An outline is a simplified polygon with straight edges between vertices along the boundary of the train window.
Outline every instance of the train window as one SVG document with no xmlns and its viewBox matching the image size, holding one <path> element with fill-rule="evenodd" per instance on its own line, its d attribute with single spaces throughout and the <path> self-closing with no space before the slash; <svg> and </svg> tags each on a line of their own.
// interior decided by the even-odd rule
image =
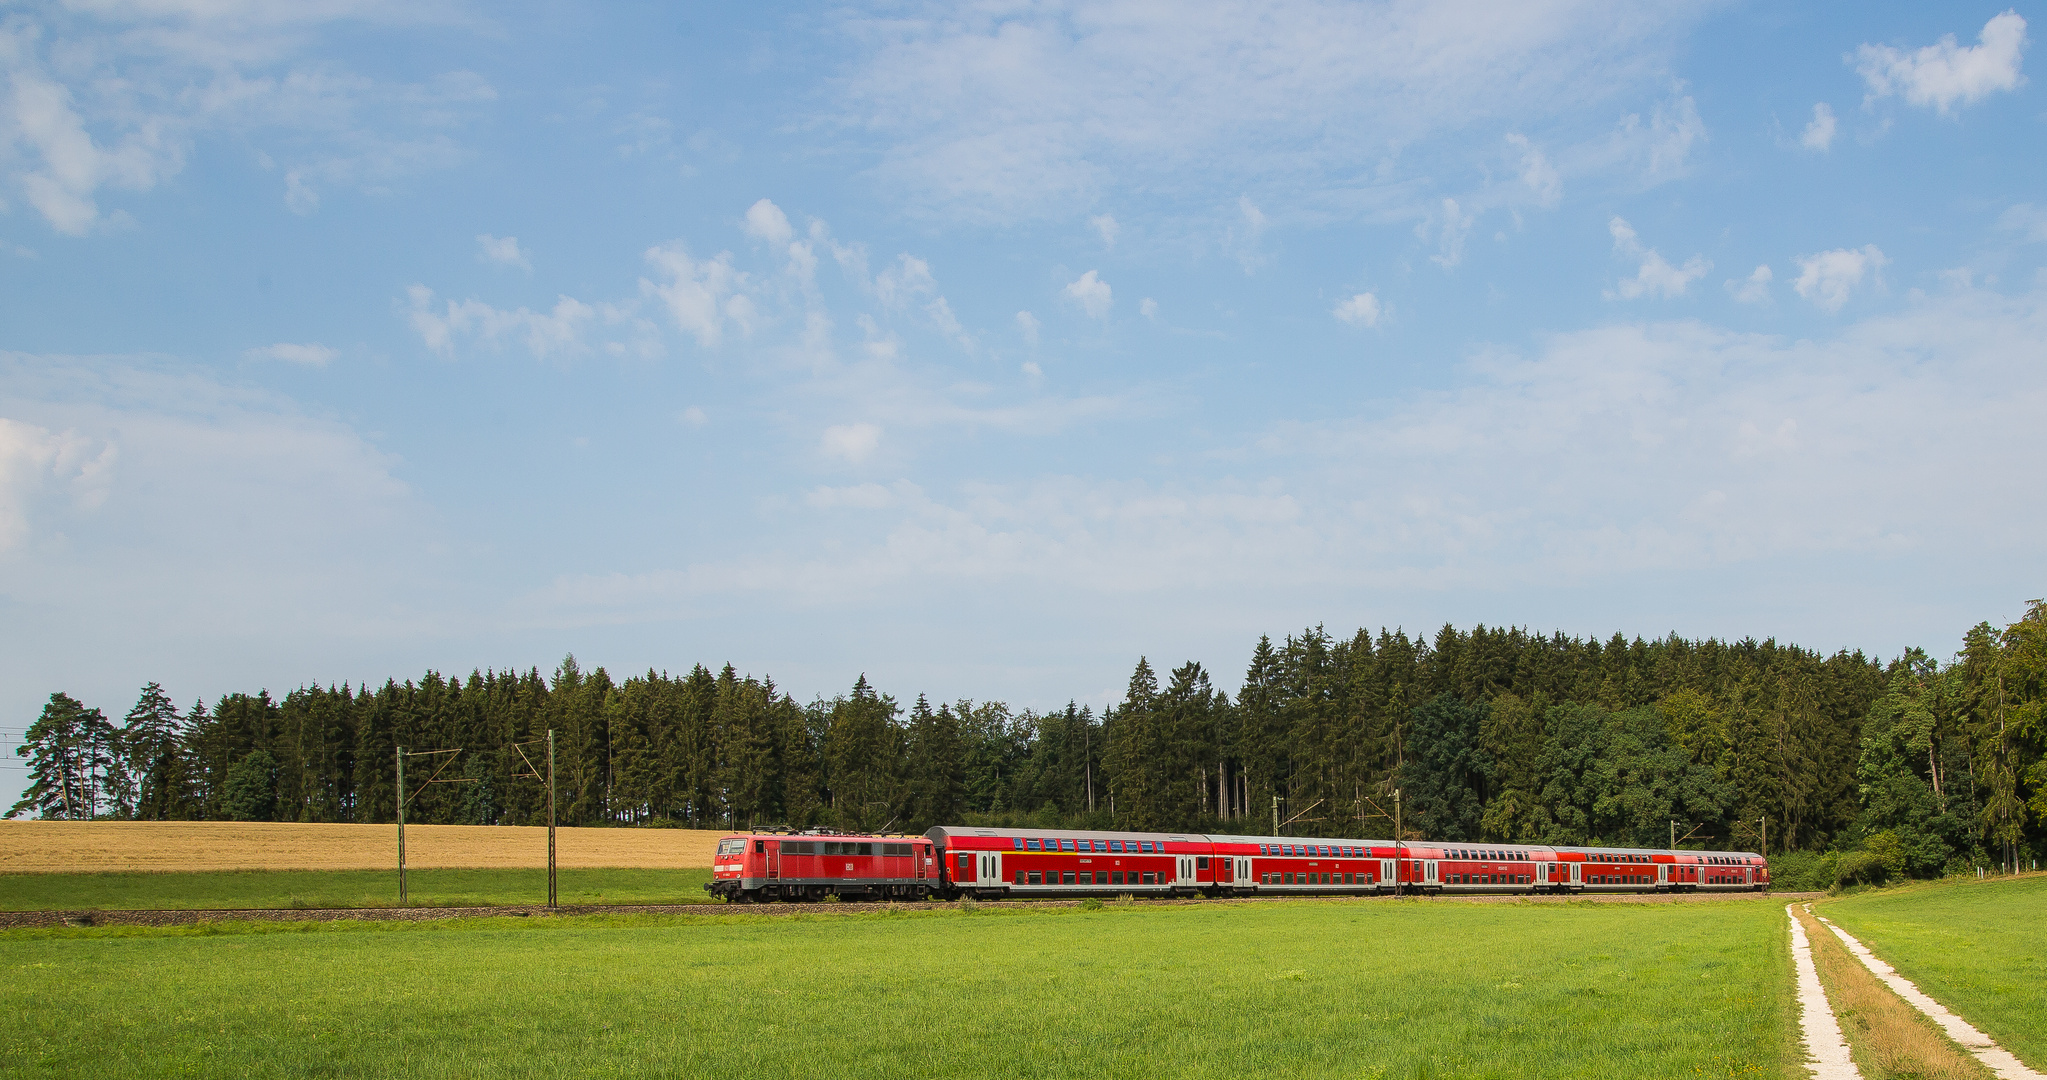
<svg viewBox="0 0 2047 1080">
<path fill-rule="evenodd" d="M 969 853 L 962 852 L 957 855 L 958 870 L 961 875 L 965 875 L 973 872 L 973 856 Z"/>
<path fill-rule="evenodd" d="M 1042 884 L 1042 873 L 1037 871 L 1033 871 L 1029 873 L 1029 884 Z"/>
<path fill-rule="evenodd" d="M 1153 853 L 1153 843 L 1145 840 L 1140 842 L 1142 853 Z"/>
<path fill-rule="evenodd" d="M 1210 861 L 1208 857 L 1196 857 L 1197 869 L 1202 870 L 1209 869 L 1209 865 Z"/>
<path fill-rule="evenodd" d="M 1075 851 L 1074 841 L 1070 839 L 1063 839 L 1058 842 L 1060 850 L 1070 852 Z"/>
<path fill-rule="evenodd" d="M 1109 875 L 1111 885 L 1119 885 L 1123 884 L 1123 872 L 1117 871 Z"/>
<path fill-rule="evenodd" d="M 1025 841 L 1021 838 L 1012 838 L 1013 846 L 1013 850 L 1022 851 L 1025 847 Z"/>
<path fill-rule="evenodd" d="M 1027 850 L 1034 851 L 1040 850 L 1040 842 L 1036 839 L 1029 839 L 1025 841 L 1025 847 Z"/>
<path fill-rule="evenodd" d="M 1027 883 L 1027 874 L 1023 871 L 1017 871 L 1015 883 L 1018 885 L 1023 885 Z"/>
<path fill-rule="evenodd" d="M 908 856 L 912 854 L 911 845 L 906 843 L 892 843 L 884 845 L 884 854 L 890 856 Z"/>
<path fill-rule="evenodd" d="M 1061 883 L 1070 885 L 1076 883 L 1075 872 L 1068 871 L 1063 873 Z"/>
<path fill-rule="evenodd" d="M 1113 853 L 1120 853 L 1124 850 L 1121 841 L 1110 840 L 1108 844 L 1109 851 Z"/>
<path fill-rule="evenodd" d="M 1108 849 L 1107 842 L 1102 840 L 1095 840 L 1092 845 L 1095 852 L 1107 853 Z"/>
</svg>

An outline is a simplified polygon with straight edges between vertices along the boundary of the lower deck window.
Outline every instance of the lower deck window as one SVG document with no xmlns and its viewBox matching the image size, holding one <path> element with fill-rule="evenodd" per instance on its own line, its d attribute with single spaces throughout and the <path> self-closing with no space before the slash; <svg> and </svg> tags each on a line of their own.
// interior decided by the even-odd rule
<svg viewBox="0 0 2047 1080">
<path fill-rule="evenodd" d="M 1064 872 L 1061 884 L 1074 884 L 1076 880 L 1074 872 Z"/>
<path fill-rule="evenodd" d="M 1023 871 L 1017 871 L 1015 877 L 1015 884 L 1022 885 L 1027 883 L 1027 874 Z"/>
<path fill-rule="evenodd" d="M 1029 884 L 1042 884 L 1042 873 L 1034 871 L 1029 873 Z"/>
</svg>

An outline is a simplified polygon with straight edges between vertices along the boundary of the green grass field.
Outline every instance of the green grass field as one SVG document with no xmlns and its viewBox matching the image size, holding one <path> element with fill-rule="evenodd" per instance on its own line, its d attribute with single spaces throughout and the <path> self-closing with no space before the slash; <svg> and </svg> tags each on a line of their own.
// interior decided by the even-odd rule
<svg viewBox="0 0 2047 1080">
<path fill-rule="evenodd" d="M 319 908 L 396 906 L 398 899 L 395 869 L 388 871 L 250 871 L 191 873 L 0 874 L 0 910 Z M 701 886 L 713 876 L 708 868 L 675 870 L 637 869 L 581 869 L 557 871 L 559 902 L 570 905 L 706 903 L 711 899 Z M 408 871 L 408 893 L 412 904 L 424 906 L 461 906 L 545 903 L 546 870 L 431 869 Z"/>
<path fill-rule="evenodd" d="M 0 1071 L 12 1077 L 95 1075 L 889 1077 L 1442 1077 L 1783 1076 L 1793 1023 L 1784 911 L 1768 900 L 1672 904 L 1475 905 L 1371 900 L 1251 905 L 950 910 L 777 917 L 706 915 L 464 920 L 425 924 L 216 924 L 178 930 L 72 929 L 0 932 Z"/>
<path fill-rule="evenodd" d="M 1970 1022 L 2034 1068 L 2047 1070 L 2047 874 L 2016 878 L 1933 882 L 1870 892 L 1816 904 L 1814 910 L 1836 921 L 1930 996 Z"/>
</svg>

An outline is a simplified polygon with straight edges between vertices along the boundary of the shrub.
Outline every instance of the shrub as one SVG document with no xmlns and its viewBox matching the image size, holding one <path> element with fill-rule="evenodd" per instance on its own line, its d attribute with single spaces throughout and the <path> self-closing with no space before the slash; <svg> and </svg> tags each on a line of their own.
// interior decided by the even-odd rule
<svg viewBox="0 0 2047 1080">
<path fill-rule="evenodd" d="M 1837 864 L 1835 886 L 1844 888 L 1852 885 L 1863 884 L 1875 885 L 1883 883 L 1889 875 L 1889 869 L 1883 857 L 1873 852 L 1864 850 L 1846 853 L 1840 856 Z"/>
</svg>

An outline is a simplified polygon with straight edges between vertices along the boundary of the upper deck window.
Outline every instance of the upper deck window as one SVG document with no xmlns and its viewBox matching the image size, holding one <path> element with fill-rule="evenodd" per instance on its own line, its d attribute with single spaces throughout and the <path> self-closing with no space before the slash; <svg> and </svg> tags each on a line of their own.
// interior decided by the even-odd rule
<svg viewBox="0 0 2047 1080">
<path fill-rule="evenodd" d="M 1122 842 L 1114 840 L 1108 841 L 1110 853 L 1120 853 L 1124 850 Z"/>
<path fill-rule="evenodd" d="M 1035 851 L 1040 850 L 1040 841 L 1036 839 L 1026 839 L 1025 844 L 1026 850 Z"/>
<path fill-rule="evenodd" d="M 1152 853 L 1153 849 L 1153 843 L 1145 840 L 1140 842 L 1142 853 Z"/>
<path fill-rule="evenodd" d="M 1024 850 L 1025 846 L 1025 841 L 1021 838 L 1012 838 L 1013 846 L 1013 850 Z"/>
<path fill-rule="evenodd" d="M 1071 839 L 1064 839 L 1058 842 L 1061 851 L 1071 852 L 1075 850 L 1074 841 Z"/>
</svg>

